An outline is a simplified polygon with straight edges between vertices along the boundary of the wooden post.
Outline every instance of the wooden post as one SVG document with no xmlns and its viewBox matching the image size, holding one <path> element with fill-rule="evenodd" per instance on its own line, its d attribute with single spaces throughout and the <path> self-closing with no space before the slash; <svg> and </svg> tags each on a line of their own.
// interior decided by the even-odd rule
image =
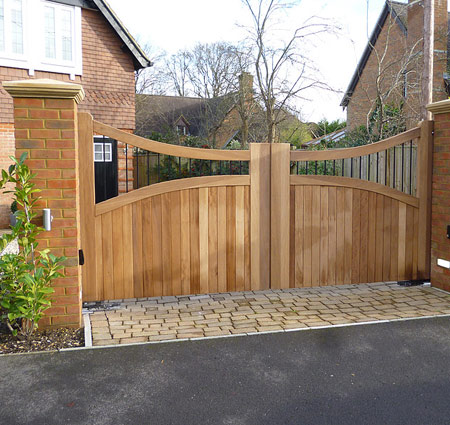
<svg viewBox="0 0 450 425">
<path fill-rule="evenodd" d="M 80 196 L 80 218 L 81 248 L 83 251 L 85 263 L 82 269 L 82 279 L 83 295 L 85 299 L 93 299 L 97 300 L 102 299 L 96 284 L 96 267 L 95 234 L 95 180 L 93 150 L 93 121 L 92 116 L 88 113 L 78 113 L 78 120 L 79 148 L 79 174 Z"/>
<path fill-rule="evenodd" d="M 289 266 L 290 246 L 289 242 L 290 224 L 290 145 L 287 143 L 275 143 L 271 145 L 271 220 L 271 289 L 289 288 Z"/>
<path fill-rule="evenodd" d="M 250 185 L 251 223 L 250 235 L 251 251 L 251 289 L 256 290 L 269 289 L 270 285 L 270 211 L 271 176 L 270 171 L 271 166 L 270 149 L 270 144 L 266 143 L 251 143 L 250 147 L 251 160 L 250 163 Z"/>
<path fill-rule="evenodd" d="M 16 154 L 18 158 L 25 151 L 28 155 L 27 164 L 35 175 L 34 182 L 41 191 L 38 196 L 42 197 L 36 205 L 36 209 L 51 208 L 53 219 L 51 231 L 44 231 L 39 236 L 39 248 L 49 248 L 53 254 L 68 257 L 64 264 L 63 276 L 53 282 L 55 292 L 52 296 L 52 306 L 46 312 L 38 325 L 51 327 L 62 326 L 79 327 L 81 323 L 81 272 L 78 259 L 78 252 L 80 245 L 79 217 L 80 209 L 80 188 L 78 184 L 77 163 L 78 165 L 77 105 L 85 97 L 81 85 L 52 80 L 37 80 L 31 80 L 3 82 L 3 87 L 14 99 Z"/>
<path fill-rule="evenodd" d="M 417 176 L 417 195 L 419 199 L 419 217 L 418 250 L 418 275 L 419 279 L 430 279 L 430 273 L 431 234 L 431 206 L 432 172 L 433 132 L 433 121 L 422 121 L 420 124 L 421 132 L 418 149 Z"/>
</svg>

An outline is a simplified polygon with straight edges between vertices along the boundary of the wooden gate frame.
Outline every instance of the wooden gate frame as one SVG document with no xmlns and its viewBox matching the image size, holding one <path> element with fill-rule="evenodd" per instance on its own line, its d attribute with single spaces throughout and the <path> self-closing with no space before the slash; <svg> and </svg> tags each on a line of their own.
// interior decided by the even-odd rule
<svg viewBox="0 0 450 425">
<path fill-rule="evenodd" d="M 249 153 L 229 151 L 225 154 L 250 159 L 250 176 L 241 178 L 250 180 L 250 251 L 251 289 L 256 290 L 290 288 L 290 251 L 295 238 L 290 234 L 291 204 L 291 186 L 292 182 L 305 177 L 290 175 L 290 161 L 318 160 L 353 157 L 377 151 L 375 146 L 387 148 L 412 138 L 418 141 L 418 151 L 417 192 L 419 212 L 418 247 L 418 278 L 427 279 L 430 274 L 431 178 L 433 121 L 421 122 L 420 129 L 414 129 L 400 135 L 375 144 L 353 148 L 325 151 L 290 151 L 290 144 L 269 144 L 265 143 L 251 144 Z M 86 264 L 83 268 L 83 282 L 92 282 L 96 280 L 95 252 L 95 215 L 99 208 L 95 206 L 95 189 L 92 141 L 94 130 L 92 117 L 86 113 L 78 113 L 79 142 L 79 174 L 80 196 L 81 242 Z M 96 122 L 96 129 L 104 129 L 110 131 L 108 135 L 127 143 L 145 144 L 149 141 Z M 216 159 L 225 152 L 210 150 L 199 154 L 199 149 L 176 147 L 181 152 L 196 152 L 194 158 L 199 158 Z M 354 180 L 353 184 L 365 189 L 374 183 Z M 319 180 L 321 176 L 306 176 L 306 178 Z M 152 146 L 163 145 L 151 141 Z M 158 150 L 168 149 L 166 145 Z M 180 180 L 172 185 L 181 184 Z M 393 189 L 386 188 L 387 193 Z"/>
</svg>

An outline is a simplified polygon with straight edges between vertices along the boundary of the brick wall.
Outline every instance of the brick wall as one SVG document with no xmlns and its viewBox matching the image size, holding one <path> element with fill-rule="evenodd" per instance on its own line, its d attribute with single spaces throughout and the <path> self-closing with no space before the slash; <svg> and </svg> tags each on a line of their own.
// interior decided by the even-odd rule
<svg viewBox="0 0 450 425">
<path fill-rule="evenodd" d="M 431 281 L 432 285 L 448 291 L 450 291 L 450 270 L 437 265 L 437 259 L 439 258 L 450 261 L 450 240 L 446 236 L 446 229 L 450 222 L 450 101 L 445 101 L 448 112 L 435 114 L 435 130 L 433 154 L 432 206 L 432 223 L 431 246 Z"/>
<path fill-rule="evenodd" d="M 78 264 L 78 249 L 80 245 L 79 189 L 77 173 L 78 150 L 77 129 L 77 106 L 75 98 L 79 92 L 82 96 L 81 86 L 75 84 L 73 98 L 26 97 L 34 94 L 35 85 L 25 87 L 21 81 L 19 84 L 10 83 L 7 88 L 14 96 L 15 141 L 17 158 L 25 152 L 28 154 L 27 164 L 36 175 L 34 183 L 42 191 L 36 195 L 42 198 L 36 203 L 37 221 L 42 220 L 42 208 L 51 208 L 53 217 L 52 230 L 42 232 L 38 240 L 40 249 L 49 248 L 54 255 L 68 257 L 64 264 L 63 277 L 56 279 L 54 285 L 53 303 L 40 324 L 44 326 L 81 326 L 81 302 L 80 298 L 81 284 L 80 266 Z M 62 95 L 60 87 L 53 84 L 45 84 L 45 88 L 52 94 L 47 97 Z"/>
<path fill-rule="evenodd" d="M 407 19 L 407 36 L 401 31 L 400 26 L 388 17 L 376 42 L 375 48 L 381 57 L 388 41 L 386 58 L 381 65 L 381 69 L 389 69 L 383 86 L 392 85 L 392 77 L 397 75 L 401 63 L 408 64 L 407 91 L 404 107 L 404 114 L 406 118 L 408 128 L 414 127 L 421 118 L 420 107 L 423 103 L 422 94 L 423 54 L 423 41 L 424 15 L 422 2 L 413 2 L 409 0 L 411 4 L 408 8 Z M 347 107 L 347 121 L 350 128 L 366 124 L 367 115 L 375 98 L 375 83 L 380 62 L 372 52 Z M 447 98 L 442 74 L 446 71 L 447 63 L 447 0 L 434 0 L 435 10 L 435 39 L 433 89 L 433 101 L 439 101 Z M 402 100 L 402 84 L 398 84 L 398 90 L 392 95 L 392 100 Z"/>
<path fill-rule="evenodd" d="M 97 11 L 82 9 L 82 35 L 83 75 L 76 77 L 75 83 L 82 84 L 86 94 L 84 101 L 79 106 L 79 110 L 90 112 L 95 119 L 118 128 L 133 131 L 135 127 L 135 108 L 134 67 L 131 54 L 121 49 L 123 43 L 101 13 Z M 14 141 L 12 137 L 11 127 L 13 122 L 13 100 L 4 89 L 0 86 L 0 169 L 8 168 L 9 164 L 8 157 L 14 154 Z M 70 82 L 68 75 L 36 71 L 34 77 L 30 77 L 27 70 L 11 68 L 0 67 L 0 82 L 14 80 L 41 79 L 45 78 Z M 1 194 L 0 201 L 0 228 L 8 227 L 9 215 L 10 197 Z"/>
<path fill-rule="evenodd" d="M 393 79 L 399 71 L 400 59 L 406 49 L 406 39 L 398 24 L 388 17 L 384 25 L 376 43 L 375 48 L 381 57 L 387 44 L 386 59 L 382 61 L 377 59 L 377 55 L 372 52 L 364 68 L 347 107 L 347 123 L 350 129 L 363 125 L 367 124 L 367 116 L 375 100 L 377 92 L 375 87 L 377 75 L 385 75 L 384 82 L 382 86 L 383 90 L 389 85 L 394 84 Z M 393 99 L 398 98 L 402 95 L 401 89 L 394 94 Z"/>
</svg>

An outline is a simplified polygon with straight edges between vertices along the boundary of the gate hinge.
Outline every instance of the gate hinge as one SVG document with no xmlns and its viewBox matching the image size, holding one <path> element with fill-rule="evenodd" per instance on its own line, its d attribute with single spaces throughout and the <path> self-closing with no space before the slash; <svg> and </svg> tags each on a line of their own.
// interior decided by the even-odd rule
<svg viewBox="0 0 450 425">
<path fill-rule="evenodd" d="M 82 266 L 83 266 L 85 262 L 83 250 L 81 248 L 78 253 L 79 253 L 79 265 Z"/>
</svg>

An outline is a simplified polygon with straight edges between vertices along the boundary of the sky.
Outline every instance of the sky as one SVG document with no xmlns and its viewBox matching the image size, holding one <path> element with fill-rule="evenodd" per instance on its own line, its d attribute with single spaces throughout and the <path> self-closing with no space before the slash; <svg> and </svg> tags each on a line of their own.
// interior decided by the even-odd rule
<svg viewBox="0 0 450 425">
<path fill-rule="evenodd" d="M 383 8 L 384 0 L 301 0 L 300 4 L 283 17 L 282 26 L 287 29 L 293 29 L 311 16 L 317 16 L 335 21 L 342 28 L 338 36 L 332 35 L 323 36 L 310 47 L 310 55 L 325 82 L 339 92 L 335 93 L 327 91 L 311 91 L 306 94 L 307 99 L 300 101 L 301 117 L 304 121 L 317 121 L 323 118 L 331 119 L 345 119 L 345 113 L 339 105 L 344 92 L 348 85 L 371 32 Z M 217 41 L 239 42 L 247 35 L 242 27 L 250 23 L 248 12 L 239 0 L 107 0 L 110 5 L 134 37 L 139 40 L 141 45 L 148 44 L 157 49 L 162 49 L 171 54 L 175 53 L 180 49 L 189 49 L 197 43 L 209 43 Z"/>
</svg>

